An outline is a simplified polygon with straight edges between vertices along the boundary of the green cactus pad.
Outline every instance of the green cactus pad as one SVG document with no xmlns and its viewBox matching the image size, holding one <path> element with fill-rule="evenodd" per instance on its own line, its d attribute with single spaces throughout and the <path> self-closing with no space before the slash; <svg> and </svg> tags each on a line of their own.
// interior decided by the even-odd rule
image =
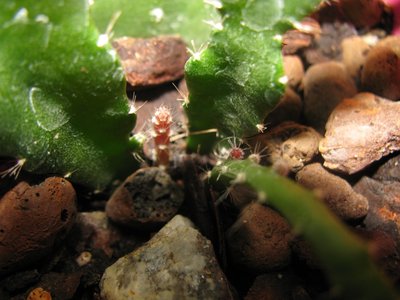
<svg viewBox="0 0 400 300">
<path fill-rule="evenodd" d="M 192 51 L 196 52 L 187 63 L 185 75 L 189 91 L 189 103 L 186 110 L 189 120 L 191 134 L 188 145 L 191 150 L 205 152 L 209 152 L 217 138 L 214 133 L 204 134 L 195 133 L 218 129 L 218 137 L 234 136 L 241 137 L 252 135 L 262 128 L 264 118 L 278 102 L 284 91 L 285 83 L 281 53 L 281 34 L 290 27 L 297 18 L 305 16 L 320 1 L 314 0 L 303 1 L 285 0 L 224 0 L 218 5 L 222 20 L 222 24 L 214 30 L 208 45 L 203 51 Z"/>
<path fill-rule="evenodd" d="M 101 32 L 105 32 L 111 21 L 114 17 L 118 16 L 112 29 L 114 37 L 128 36 L 133 37 L 150 37 L 160 35 L 164 35 L 179 34 L 188 44 L 193 40 L 199 43 L 206 41 L 211 31 L 211 27 L 205 23 L 210 20 L 216 20 L 219 18 L 218 13 L 212 7 L 204 5 L 203 0 L 112 0 L 96 0 L 91 8 L 91 13 L 97 26 Z"/>
<path fill-rule="evenodd" d="M 89 18 L 87 0 L 54 0 L 50 1 L 4 0 L 0 12 L 0 155 L 17 157 L 26 160 L 24 168 L 30 172 L 70 175 L 71 180 L 94 188 L 103 188 L 115 178 L 127 175 L 136 167 L 131 152 L 129 134 L 135 123 L 135 114 L 128 114 L 129 107 L 125 92 L 124 75 L 112 50 L 99 39 L 99 35 Z"/>
</svg>

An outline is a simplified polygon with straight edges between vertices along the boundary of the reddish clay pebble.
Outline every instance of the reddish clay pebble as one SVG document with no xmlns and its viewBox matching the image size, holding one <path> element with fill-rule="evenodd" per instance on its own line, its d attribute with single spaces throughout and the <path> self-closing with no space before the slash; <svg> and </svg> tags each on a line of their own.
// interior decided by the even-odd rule
<svg viewBox="0 0 400 300">
<path fill-rule="evenodd" d="M 278 213 L 270 208 L 257 203 L 252 203 L 245 208 L 236 222 L 230 228 L 227 233 L 227 239 L 228 251 L 233 261 L 233 263 L 241 268 L 252 272 L 259 273 L 281 268 L 289 264 L 291 257 L 291 252 L 289 244 L 293 237 L 290 226 L 286 220 Z"/>
<path fill-rule="evenodd" d="M 127 81 L 135 88 L 140 88 L 157 85 L 182 78 L 184 73 L 184 66 L 188 57 L 185 43 L 181 38 L 174 36 L 161 36 L 150 38 L 133 38 L 125 37 L 114 40 L 112 44 L 120 58 L 125 74 Z"/>
<path fill-rule="evenodd" d="M 51 253 L 53 246 L 57 240 L 60 240 L 70 229 L 74 221 L 76 214 L 76 196 L 75 191 L 71 184 L 65 179 L 56 177 L 46 179 L 41 185 L 31 186 L 25 182 L 20 183 L 2 197 L 0 201 L 0 275 L 12 272 L 21 268 L 26 267 Z"/>
</svg>

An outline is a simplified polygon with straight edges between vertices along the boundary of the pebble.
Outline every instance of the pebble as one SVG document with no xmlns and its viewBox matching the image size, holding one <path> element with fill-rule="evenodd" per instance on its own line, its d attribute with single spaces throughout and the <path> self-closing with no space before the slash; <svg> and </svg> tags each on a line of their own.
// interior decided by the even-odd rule
<svg viewBox="0 0 400 300">
<path fill-rule="evenodd" d="M 318 163 L 313 163 L 302 168 L 296 175 L 296 180 L 302 185 L 311 190 L 315 190 L 326 205 L 338 216 L 342 219 L 347 221 L 348 220 L 360 219 L 366 215 L 368 211 L 368 200 L 363 196 L 355 192 L 347 181 L 336 175 L 330 173 Z"/>
<path fill-rule="evenodd" d="M 285 300 L 289 299 L 302 300 L 310 300 L 311 298 L 305 289 L 299 284 L 300 281 L 293 273 L 285 271 L 287 272 L 277 272 L 265 274 L 257 276 L 253 284 L 244 299 L 245 300 L 258 300 L 262 299 L 269 300 Z"/>
<path fill-rule="evenodd" d="M 357 89 L 353 80 L 347 72 L 346 68 L 342 63 L 331 61 L 311 66 L 307 71 L 303 80 L 304 90 L 304 114 L 308 124 L 315 128 L 318 131 L 322 133 L 324 132 L 326 122 L 333 109 L 345 98 L 351 97 L 357 93 Z"/>
<path fill-rule="evenodd" d="M 282 123 L 275 127 L 269 130 L 264 134 L 258 136 L 256 140 L 251 142 L 256 144 L 259 143 L 261 149 L 265 147 L 265 152 L 266 160 L 273 165 L 284 163 L 290 171 L 295 172 L 301 169 L 304 165 L 312 160 L 318 153 L 318 148 L 319 142 L 322 136 L 312 128 L 289 121 Z"/>
<path fill-rule="evenodd" d="M 182 78 L 184 74 L 184 66 L 188 58 L 186 45 L 180 37 L 174 36 L 160 36 L 149 38 L 136 38 L 124 37 L 116 39 L 111 43 L 116 51 L 121 61 L 125 74 L 126 80 L 136 89 L 157 85 Z"/>
<path fill-rule="evenodd" d="M 289 244 L 293 237 L 290 226 L 286 220 L 278 213 L 270 208 L 257 203 L 251 203 L 242 211 L 239 217 L 233 225 L 227 230 L 227 249 L 233 264 L 243 270 L 258 274 L 282 268 L 288 265 L 291 260 L 291 252 Z"/>
<path fill-rule="evenodd" d="M 390 159 L 381 166 L 379 168 L 373 176 L 373 178 L 379 181 L 400 182 L 400 155 L 398 155 Z"/>
<path fill-rule="evenodd" d="M 304 76 L 304 69 L 303 64 L 299 56 L 297 55 L 285 55 L 287 56 L 283 56 L 283 61 L 284 69 L 285 73 L 288 78 L 288 84 L 292 89 L 297 90 Z"/>
<path fill-rule="evenodd" d="M 359 36 L 353 36 L 347 38 L 343 40 L 341 44 L 342 52 L 342 61 L 346 68 L 350 76 L 358 83 L 361 77 L 361 72 L 363 68 L 366 61 L 366 58 L 371 48 L 371 46 L 367 44 L 363 38 Z"/>
<path fill-rule="evenodd" d="M 164 300 L 173 299 L 233 299 L 227 281 L 216 260 L 211 242 L 203 237 L 194 227 L 191 221 L 181 215 L 177 215 L 166 225 L 147 243 L 142 247 L 120 259 L 106 270 L 101 281 L 101 295 L 104 300 L 143 299 L 160 299 Z"/>
<path fill-rule="evenodd" d="M 143 231 L 151 231 L 160 227 L 171 219 L 177 212 L 183 201 L 183 192 L 182 187 L 172 180 L 168 173 L 161 168 L 153 167 L 140 169 L 131 175 L 117 188 L 108 201 L 106 205 L 106 213 L 109 218 L 116 223 L 127 227 Z"/>
<path fill-rule="evenodd" d="M 75 223 L 71 231 L 69 239 L 74 249 L 76 253 L 84 253 L 86 249 L 95 250 L 100 250 L 109 258 L 123 255 L 130 252 L 139 246 L 144 242 L 145 237 L 136 234 L 128 231 L 128 232 L 121 230 L 111 222 L 104 211 L 95 211 L 91 212 L 84 212 L 78 213 Z"/>
<path fill-rule="evenodd" d="M 364 221 L 367 230 L 372 231 L 379 231 L 384 232 L 393 238 L 396 243 L 398 250 L 400 250 L 400 201 L 399 197 L 400 191 L 400 183 L 396 182 L 380 182 L 374 179 L 364 176 L 354 187 L 355 191 L 365 196 L 369 202 L 369 212 Z"/>
<path fill-rule="evenodd" d="M 299 121 L 301 115 L 303 104 L 300 96 L 290 87 L 286 87 L 285 92 L 283 96 L 278 103 L 274 108 L 268 115 L 264 122 L 268 127 L 277 125 L 285 121 L 295 121 L 293 122 Z"/>
<path fill-rule="evenodd" d="M 46 178 L 44 182 L 38 185 L 32 186 L 25 182 L 21 182 L 1 198 L 0 203 L 0 276 L 29 266 L 50 254 L 55 243 L 63 239 L 70 229 L 75 219 L 76 213 L 76 195 L 73 186 L 65 179 L 56 177 Z"/>
<path fill-rule="evenodd" d="M 400 99 L 400 87 L 399 83 L 400 79 L 400 36 L 390 36 L 383 39 L 372 48 L 367 57 L 361 76 L 362 85 L 365 91 L 369 91 L 379 96 L 392 100 L 396 100 Z"/>
<path fill-rule="evenodd" d="M 399 149 L 400 149 L 400 125 L 399 121 L 400 107 L 400 103 L 393 102 L 379 97 L 370 93 L 360 93 L 352 98 L 346 99 L 339 104 L 332 113 L 327 123 L 325 138 L 321 140 L 319 149 L 325 161 L 324 166 L 330 169 L 342 171 L 351 174 L 358 172 L 375 161 Z"/>
<path fill-rule="evenodd" d="M 359 28 L 362 27 L 371 27 L 375 25 L 381 21 L 384 9 L 384 5 L 382 0 L 340 0 L 340 8 L 347 20 Z"/>
<path fill-rule="evenodd" d="M 365 196 L 369 202 L 369 212 L 364 221 L 364 226 L 367 231 L 373 235 L 370 247 L 370 252 L 374 258 L 385 271 L 393 280 L 398 282 L 400 278 L 400 202 L 399 198 L 400 190 L 400 183 L 387 181 L 381 182 L 365 176 L 354 186 L 355 191 Z"/>
</svg>

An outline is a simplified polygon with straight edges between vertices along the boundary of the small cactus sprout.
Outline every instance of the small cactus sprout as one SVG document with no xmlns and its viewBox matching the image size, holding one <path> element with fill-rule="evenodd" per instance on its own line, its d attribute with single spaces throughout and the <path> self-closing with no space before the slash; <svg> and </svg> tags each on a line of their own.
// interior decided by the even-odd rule
<svg viewBox="0 0 400 300">
<path fill-rule="evenodd" d="M 151 120 L 152 125 L 153 129 L 153 136 L 156 155 L 157 164 L 161 166 L 167 166 L 169 163 L 169 149 L 171 129 L 172 120 L 171 113 L 171 109 L 166 106 L 162 105 L 157 108 Z"/>
</svg>

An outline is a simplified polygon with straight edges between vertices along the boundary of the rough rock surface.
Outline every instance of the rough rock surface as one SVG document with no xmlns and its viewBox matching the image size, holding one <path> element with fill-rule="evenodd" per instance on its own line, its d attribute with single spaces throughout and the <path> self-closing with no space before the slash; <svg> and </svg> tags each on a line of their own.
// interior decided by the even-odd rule
<svg viewBox="0 0 400 300">
<path fill-rule="evenodd" d="M 265 150 L 266 160 L 273 165 L 280 163 L 285 164 L 290 171 L 296 172 L 302 168 L 307 162 L 311 161 L 318 152 L 318 146 L 322 136 L 312 128 L 289 121 L 280 124 L 272 129 L 268 130 L 265 134 L 258 136 L 256 141 L 251 142 L 255 144 L 259 143 Z"/>
<path fill-rule="evenodd" d="M 112 44 L 121 60 L 127 80 L 134 88 L 139 88 L 157 85 L 167 82 L 176 80 L 183 77 L 184 71 L 184 66 L 188 57 L 185 43 L 181 38 L 174 36 L 162 36 L 145 39 L 141 38 L 133 38 L 125 37 L 114 40 Z"/>
<path fill-rule="evenodd" d="M 390 159 L 379 168 L 373 176 L 373 178 L 379 181 L 387 181 L 394 182 L 392 181 L 400 182 L 400 155 L 398 155 Z"/>
<path fill-rule="evenodd" d="M 345 220 L 359 219 L 365 216 L 368 211 L 368 200 L 363 196 L 355 192 L 347 181 L 335 175 L 330 173 L 326 170 L 318 163 L 314 163 L 306 166 L 296 174 L 296 180 L 301 184 L 309 189 L 317 191 L 321 198 L 336 215 Z"/>
<path fill-rule="evenodd" d="M 280 272 L 278 273 L 274 273 L 264 274 L 257 277 L 248 292 L 244 299 L 247 300 L 285 300 L 289 299 L 302 300 L 307 300 L 311 299 L 311 298 L 303 287 L 299 284 L 299 280 L 290 272 Z"/>
<path fill-rule="evenodd" d="M 211 243 L 196 230 L 190 220 L 181 216 L 177 215 L 166 225 L 147 243 L 142 247 L 120 259 L 106 270 L 101 281 L 101 295 L 106 300 L 143 299 L 232 299 L 228 285 L 224 275 L 220 269 L 216 260 Z"/>
<path fill-rule="evenodd" d="M 351 97 L 355 95 L 357 91 L 354 81 L 347 72 L 345 66 L 341 63 L 331 61 L 311 66 L 307 71 L 303 80 L 304 88 L 304 114 L 308 123 L 320 132 L 324 132 L 326 122 L 332 110 L 345 98 Z"/>
<path fill-rule="evenodd" d="M 167 222 L 176 214 L 183 201 L 183 192 L 181 187 L 171 179 L 168 173 L 160 168 L 154 167 L 140 169 L 128 177 L 122 184 L 113 194 L 107 203 L 106 208 L 106 215 L 118 224 L 133 228 L 140 230 L 153 230 Z"/>
<path fill-rule="evenodd" d="M 123 252 L 122 255 L 126 254 L 141 245 L 144 241 L 145 237 L 136 234 L 128 231 L 122 231 L 109 220 L 104 211 L 94 211 L 92 212 L 86 212 L 78 213 L 75 224 L 71 230 L 71 233 L 68 239 L 76 252 L 81 253 L 88 250 L 100 250 L 109 257 L 113 257 L 117 256 Z"/>
<path fill-rule="evenodd" d="M 56 177 L 47 178 L 41 185 L 31 186 L 25 182 L 20 183 L 2 197 L 0 203 L 0 275 L 12 272 L 28 265 L 36 262 L 51 252 L 56 241 L 60 241 L 70 229 L 74 221 L 76 213 L 76 196 L 75 191 L 71 184 L 65 179 Z"/>
<path fill-rule="evenodd" d="M 232 263 L 245 270 L 256 273 L 262 273 L 281 268 L 287 265 L 291 259 L 291 252 L 289 244 L 293 237 L 289 224 L 280 214 L 270 208 L 257 203 L 252 203 L 245 208 L 238 219 L 229 229 L 227 233 L 227 245 L 229 254 L 232 259 Z"/>
<path fill-rule="evenodd" d="M 325 137 L 320 143 L 319 149 L 325 161 L 323 166 L 333 169 L 343 171 L 349 174 L 355 173 L 361 170 L 373 162 L 388 154 L 400 149 L 400 124 L 399 120 L 400 108 L 400 103 L 393 102 L 376 96 L 369 93 L 361 93 L 350 99 L 346 99 L 334 109 L 327 123 Z"/>
</svg>

